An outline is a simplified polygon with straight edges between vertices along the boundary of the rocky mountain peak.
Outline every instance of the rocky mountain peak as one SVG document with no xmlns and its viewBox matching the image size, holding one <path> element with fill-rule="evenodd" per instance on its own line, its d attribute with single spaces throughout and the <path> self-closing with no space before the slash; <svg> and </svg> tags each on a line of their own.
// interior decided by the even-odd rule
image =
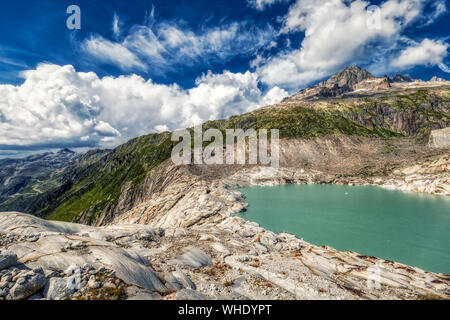
<svg viewBox="0 0 450 320">
<path fill-rule="evenodd" d="M 328 85 L 336 85 L 339 87 L 346 87 L 353 88 L 354 85 L 368 79 L 374 79 L 375 77 L 369 72 L 357 66 L 350 66 L 339 72 L 334 75 L 325 82 Z"/>
<path fill-rule="evenodd" d="M 414 80 L 407 76 L 398 74 L 389 80 L 394 83 L 406 83 L 413 82 Z"/>
<path fill-rule="evenodd" d="M 368 71 L 357 66 L 350 66 L 332 76 L 327 80 L 321 82 L 314 86 L 308 87 L 302 90 L 291 98 L 287 98 L 285 101 L 295 100 L 309 98 L 327 98 L 340 96 L 344 94 L 358 90 L 377 90 L 381 88 L 384 89 L 389 87 L 389 78 L 387 77 L 377 78 Z"/>
<path fill-rule="evenodd" d="M 432 77 L 430 81 L 433 82 L 446 82 L 446 80 L 444 79 L 436 77 L 438 76 L 433 76 L 435 77 Z"/>
</svg>

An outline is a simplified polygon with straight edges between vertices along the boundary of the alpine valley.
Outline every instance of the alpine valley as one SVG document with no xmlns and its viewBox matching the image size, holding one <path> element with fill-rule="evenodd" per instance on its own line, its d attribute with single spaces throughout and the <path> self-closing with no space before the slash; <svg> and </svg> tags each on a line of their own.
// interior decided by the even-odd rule
<svg viewBox="0 0 450 320">
<path fill-rule="evenodd" d="M 174 165 L 170 158 L 174 145 L 170 132 L 140 136 L 112 150 L 92 150 L 84 154 L 77 154 L 67 150 L 28 157 L 20 160 L 4 159 L 0 161 L 0 299 L 343 299 L 450 299 L 450 275 L 425 271 L 418 268 L 349 251 L 341 252 L 327 246 L 316 246 L 287 233 L 276 234 L 236 215 L 247 207 L 246 199 L 236 188 L 262 185 L 309 184 L 367 185 L 447 197 L 450 193 L 450 82 L 435 77 L 429 81 L 414 80 L 402 75 L 379 78 L 354 65 L 319 83 L 283 100 L 280 104 L 267 106 L 246 114 L 204 123 L 203 129 L 280 129 L 280 166 L 278 170 L 256 165 Z M 65 285 L 73 275 L 74 267 L 79 267 L 78 286 Z M 377 268 L 379 286 L 373 289 L 373 268 Z"/>
</svg>

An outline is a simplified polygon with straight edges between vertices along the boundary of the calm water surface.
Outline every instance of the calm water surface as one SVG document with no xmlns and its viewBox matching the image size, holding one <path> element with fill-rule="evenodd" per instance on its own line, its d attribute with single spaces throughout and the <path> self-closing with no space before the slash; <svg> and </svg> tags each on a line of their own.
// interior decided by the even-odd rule
<svg viewBox="0 0 450 320">
<path fill-rule="evenodd" d="M 294 234 L 308 242 L 318 245 L 327 245 L 342 251 L 349 250 L 368 255 L 419 267 L 425 270 L 450 274 L 450 197 L 429 195 L 387 190 L 378 187 L 323 185 L 282 185 L 278 186 L 251 187 L 239 189 L 246 197 L 249 204 L 248 211 L 238 214 L 243 218 L 259 223 L 262 227 L 275 232 L 286 232 Z"/>
</svg>

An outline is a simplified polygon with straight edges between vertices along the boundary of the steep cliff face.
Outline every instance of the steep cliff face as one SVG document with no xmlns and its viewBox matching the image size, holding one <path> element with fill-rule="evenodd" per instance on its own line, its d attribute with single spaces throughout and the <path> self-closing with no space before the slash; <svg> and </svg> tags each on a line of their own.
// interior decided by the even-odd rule
<svg viewBox="0 0 450 320">
<path fill-rule="evenodd" d="M 390 95 L 380 94 L 372 97 L 360 98 L 354 105 L 350 104 L 349 113 L 347 114 L 349 118 L 369 128 L 378 128 L 391 131 L 406 136 L 415 136 L 425 143 L 429 134 L 432 130 L 444 128 L 450 124 L 450 103 L 448 97 L 449 89 L 422 89 L 403 90 L 403 93 Z"/>
</svg>

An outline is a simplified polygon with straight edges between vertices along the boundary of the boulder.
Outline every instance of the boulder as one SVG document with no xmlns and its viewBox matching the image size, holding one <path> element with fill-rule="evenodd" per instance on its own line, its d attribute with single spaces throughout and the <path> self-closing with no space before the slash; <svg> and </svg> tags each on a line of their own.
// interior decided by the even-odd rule
<svg viewBox="0 0 450 320">
<path fill-rule="evenodd" d="M 212 244 L 211 243 L 211 247 L 218 252 L 224 254 L 224 255 L 228 255 L 232 253 L 230 251 L 226 246 L 219 242 L 217 242 Z"/>
<path fill-rule="evenodd" d="M 16 263 L 18 258 L 17 259 L 17 255 L 12 253 L 6 252 L 0 254 L 0 270 L 6 269 L 10 267 Z"/>
<path fill-rule="evenodd" d="M 177 270 L 172 272 L 172 275 L 181 283 L 184 288 L 196 290 L 196 286 L 189 277 L 185 273 L 180 270 Z"/>
<path fill-rule="evenodd" d="M 15 284 L 10 291 L 10 295 L 13 300 L 21 300 L 25 299 L 29 297 L 44 287 L 47 282 L 42 269 L 37 269 L 28 272 L 20 276 Z"/>
<path fill-rule="evenodd" d="M 274 232 L 266 231 L 261 235 L 260 240 L 260 242 L 267 247 L 271 248 L 272 247 L 277 244 L 277 243 L 279 240 Z"/>
<path fill-rule="evenodd" d="M 165 272 L 164 274 L 164 278 L 166 282 L 165 285 L 170 289 L 176 291 L 183 289 L 184 289 L 184 287 L 182 283 L 174 276 L 172 272 Z"/>
<path fill-rule="evenodd" d="M 48 283 L 44 291 L 44 295 L 47 300 L 62 300 L 62 299 L 70 297 L 74 292 L 75 291 L 73 287 L 68 284 L 70 284 L 68 280 L 68 278 L 51 278 Z"/>
</svg>

